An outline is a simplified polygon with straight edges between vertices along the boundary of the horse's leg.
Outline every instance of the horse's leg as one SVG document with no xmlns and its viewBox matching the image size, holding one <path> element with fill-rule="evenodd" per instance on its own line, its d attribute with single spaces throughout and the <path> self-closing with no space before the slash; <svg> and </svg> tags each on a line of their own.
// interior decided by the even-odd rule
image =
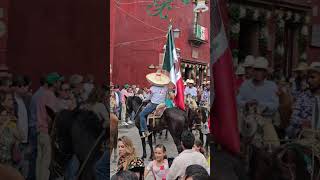
<svg viewBox="0 0 320 180">
<path fill-rule="evenodd" d="M 165 138 L 166 139 L 168 139 L 168 129 L 166 129 Z"/>
<path fill-rule="evenodd" d="M 159 139 L 161 139 L 162 135 L 163 131 L 162 133 L 162 129 L 159 133 Z"/>
<path fill-rule="evenodd" d="M 153 151 L 152 140 L 152 136 L 150 136 L 152 135 L 148 136 L 148 140 L 151 154 L 150 155 L 149 160 L 152 161 L 153 159 L 154 152 Z"/>
<path fill-rule="evenodd" d="M 154 143 L 156 146 L 156 131 L 153 131 Z"/>
<path fill-rule="evenodd" d="M 202 131 L 201 133 L 201 129 L 200 131 L 199 129 L 200 139 L 202 143 L 203 145 L 204 143 L 204 137 Z"/>
<path fill-rule="evenodd" d="M 141 158 L 144 159 L 145 159 L 147 155 L 146 154 L 146 145 L 145 138 L 141 138 L 142 146 L 143 150 L 143 154 Z M 139 135 L 142 136 L 142 134 L 139 130 Z"/>
<path fill-rule="evenodd" d="M 112 163 L 116 163 L 117 161 L 117 147 L 114 147 L 113 152 L 114 150 L 114 161 L 113 159 Z"/>
</svg>

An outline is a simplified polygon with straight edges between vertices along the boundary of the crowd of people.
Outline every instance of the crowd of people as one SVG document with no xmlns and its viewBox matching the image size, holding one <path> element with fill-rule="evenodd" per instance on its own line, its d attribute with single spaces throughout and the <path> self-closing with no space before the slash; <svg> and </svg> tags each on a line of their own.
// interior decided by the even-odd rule
<svg viewBox="0 0 320 180">
<path fill-rule="evenodd" d="M 320 62 L 314 62 L 309 65 L 301 61 L 293 71 L 294 76 L 290 78 L 288 77 L 284 77 L 276 80 L 272 78 L 272 70 L 267 59 L 263 57 L 255 57 L 249 54 L 246 58 L 244 63 L 239 66 L 236 72 L 237 77 L 236 86 L 237 101 L 239 109 L 242 109 L 248 106 L 256 105 L 260 111 L 263 117 L 269 119 L 268 123 L 272 123 L 274 130 L 269 131 L 269 133 L 276 132 L 277 138 L 296 138 L 304 127 L 305 128 L 320 129 L 319 123 L 320 117 L 319 113 L 320 81 Z M 288 104 L 292 103 L 292 106 L 279 113 L 281 109 L 286 103 Z M 281 122 L 279 116 L 284 116 L 289 125 L 284 125 L 284 122 Z M 285 94 L 287 98 L 282 103 L 280 98 Z M 288 114 L 289 116 L 285 117 Z"/>
<path fill-rule="evenodd" d="M 48 180 L 50 175 L 49 167 L 52 159 L 51 132 L 53 120 L 47 111 L 51 111 L 57 113 L 63 110 L 85 109 L 94 112 L 101 121 L 102 126 L 107 121 L 108 111 L 106 98 L 106 94 L 103 88 L 95 84 L 93 75 L 88 75 L 84 76 L 75 74 L 66 79 L 66 78 L 57 73 L 51 73 L 40 79 L 41 86 L 33 93 L 31 89 L 32 81 L 27 76 L 19 75 L 15 75 L 1 80 L 0 89 L 0 111 L 1 115 L 0 122 L 0 164 L 15 167 L 27 180 Z M 75 157 L 70 162 L 70 166 L 64 175 L 67 179 L 73 179 L 78 170 L 74 165 L 79 163 Z"/>
<path fill-rule="evenodd" d="M 132 141 L 129 137 L 125 136 L 120 137 L 118 141 L 119 155 L 119 159 L 117 165 L 117 173 L 110 179 L 117 180 L 124 179 L 143 180 L 141 179 L 149 180 L 153 179 L 162 180 L 173 180 L 177 179 L 190 180 L 208 180 L 210 171 L 209 164 L 205 157 L 204 158 L 203 152 L 199 146 L 199 144 L 195 143 L 195 138 L 193 134 L 189 131 L 184 131 L 181 136 L 181 142 L 183 147 L 183 151 L 176 157 L 172 161 L 167 157 L 166 152 L 166 147 L 161 144 L 156 145 L 154 149 L 154 160 L 144 165 L 144 161 L 137 156 L 135 148 Z"/>
</svg>

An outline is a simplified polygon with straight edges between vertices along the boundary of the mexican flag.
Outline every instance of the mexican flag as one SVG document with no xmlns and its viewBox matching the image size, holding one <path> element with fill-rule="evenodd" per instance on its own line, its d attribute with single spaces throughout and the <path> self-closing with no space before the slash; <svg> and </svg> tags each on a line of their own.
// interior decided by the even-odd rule
<svg viewBox="0 0 320 180">
<path fill-rule="evenodd" d="M 215 91 L 214 107 L 211 113 L 212 126 L 215 142 L 219 144 L 231 153 L 236 154 L 240 153 L 240 141 L 238 128 L 236 99 L 233 84 L 234 86 L 233 79 L 234 75 L 231 50 L 230 50 L 224 26 L 224 22 L 228 24 L 228 19 L 223 19 L 222 12 L 227 10 L 226 0 L 216 0 L 210 1 L 211 11 L 210 10 L 211 21 L 212 27 L 211 25 L 210 41 L 212 49 L 211 50 L 211 62 L 214 81 L 214 93 Z"/>
<path fill-rule="evenodd" d="M 180 63 L 177 55 L 175 46 L 174 41 L 172 27 L 170 24 L 169 29 L 167 36 L 167 39 L 166 48 L 164 56 L 163 65 L 162 69 L 167 71 L 170 75 L 169 76 L 171 80 L 171 81 L 175 86 L 175 97 L 174 102 L 176 106 L 183 110 L 185 110 L 184 97 L 184 87 L 182 78 L 180 70 Z"/>
</svg>

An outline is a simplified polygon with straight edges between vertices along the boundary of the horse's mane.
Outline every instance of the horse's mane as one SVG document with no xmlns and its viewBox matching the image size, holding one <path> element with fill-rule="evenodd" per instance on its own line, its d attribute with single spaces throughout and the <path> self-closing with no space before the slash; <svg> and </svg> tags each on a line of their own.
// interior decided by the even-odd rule
<svg viewBox="0 0 320 180">
<path fill-rule="evenodd" d="M 76 110 L 76 112 L 74 112 L 76 116 L 75 117 L 75 121 L 79 123 L 83 129 L 88 130 L 87 132 L 91 134 L 95 137 L 97 138 L 100 134 L 103 129 L 102 124 L 99 119 L 97 115 L 94 112 L 86 110 Z"/>
</svg>

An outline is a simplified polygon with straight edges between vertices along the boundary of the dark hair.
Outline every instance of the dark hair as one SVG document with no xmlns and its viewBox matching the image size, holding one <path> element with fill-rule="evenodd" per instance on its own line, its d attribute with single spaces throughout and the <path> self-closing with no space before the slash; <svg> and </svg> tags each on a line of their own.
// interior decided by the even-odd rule
<svg viewBox="0 0 320 180">
<path fill-rule="evenodd" d="M 194 143 L 194 145 L 196 145 L 198 147 L 202 147 L 203 145 L 202 141 L 198 139 L 196 139 Z"/>
<path fill-rule="evenodd" d="M 119 172 L 112 176 L 111 179 L 112 180 L 138 180 L 138 176 L 133 172 L 129 171 L 119 171 Z"/>
<path fill-rule="evenodd" d="M 25 75 L 24 78 L 25 85 L 24 83 L 25 86 L 31 85 L 32 81 L 31 81 L 30 77 L 29 77 Z"/>
<path fill-rule="evenodd" d="M 182 132 L 181 139 L 182 145 L 183 145 L 185 149 L 192 149 L 192 148 L 194 144 L 195 138 L 193 134 L 189 131 L 186 130 Z"/>
<path fill-rule="evenodd" d="M 43 86 L 45 85 L 45 80 L 46 82 L 45 77 L 40 77 L 40 85 Z"/>
<path fill-rule="evenodd" d="M 186 168 L 185 174 L 186 178 L 191 177 L 192 177 L 193 180 L 207 180 L 209 179 L 209 175 L 207 171 L 203 166 L 196 164 L 192 165 L 191 165 Z"/>
<path fill-rule="evenodd" d="M 163 149 L 161 150 L 165 153 L 166 152 L 166 148 L 163 144 L 159 144 L 155 146 L 155 150 L 157 148 Z M 164 158 L 165 159 L 167 159 L 167 156 L 165 155 Z"/>
<path fill-rule="evenodd" d="M 16 76 L 14 76 L 12 82 L 12 87 L 21 87 L 25 86 L 26 82 L 25 81 L 24 76 L 18 75 Z"/>
</svg>

